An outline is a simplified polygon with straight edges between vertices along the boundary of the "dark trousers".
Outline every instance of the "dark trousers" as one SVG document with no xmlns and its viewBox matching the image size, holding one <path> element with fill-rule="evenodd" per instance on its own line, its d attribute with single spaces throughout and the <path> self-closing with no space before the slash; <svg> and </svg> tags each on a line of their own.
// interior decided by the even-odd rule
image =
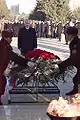
<svg viewBox="0 0 80 120">
<path fill-rule="evenodd" d="M 78 90 L 78 86 L 80 83 L 80 70 L 77 70 L 77 74 L 75 75 L 73 79 L 74 87 L 75 90 Z"/>
<path fill-rule="evenodd" d="M 4 75 L 1 75 L 0 78 L 1 78 L 0 81 L 0 96 L 3 95 L 4 95 L 6 84 L 7 83 L 6 79 Z"/>
<path fill-rule="evenodd" d="M 66 37 L 66 33 L 65 36 L 65 41 L 67 45 L 68 43 L 68 41 Z"/>
</svg>

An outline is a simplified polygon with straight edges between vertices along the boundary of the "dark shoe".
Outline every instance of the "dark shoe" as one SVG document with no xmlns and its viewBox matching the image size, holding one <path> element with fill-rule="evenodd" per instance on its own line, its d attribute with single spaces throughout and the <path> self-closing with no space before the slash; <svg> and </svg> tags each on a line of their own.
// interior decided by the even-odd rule
<svg viewBox="0 0 80 120">
<path fill-rule="evenodd" d="M 3 105 L 2 101 L 1 103 L 0 101 L 0 106 Z"/>
<path fill-rule="evenodd" d="M 73 89 L 73 90 L 65 94 L 67 95 L 67 96 L 76 94 L 77 92 L 78 94 L 78 91 Z"/>
</svg>

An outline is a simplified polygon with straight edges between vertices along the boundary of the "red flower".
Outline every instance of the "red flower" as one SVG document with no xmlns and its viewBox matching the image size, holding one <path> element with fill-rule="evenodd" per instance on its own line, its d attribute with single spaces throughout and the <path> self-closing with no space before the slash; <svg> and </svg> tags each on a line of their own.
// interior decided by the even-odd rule
<svg viewBox="0 0 80 120">
<path fill-rule="evenodd" d="M 27 58 L 32 58 L 33 56 L 36 60 L 40 57 L 44 59 L 55 59 L 56 58 L 54 54 L 46 51 L 45 50 L 37 49 L 35 50 L 29 51 L 24 54 L 24 56 L 29 57 Z"/>
<path fill-rule="evenodd" d="M 52 53 L 50 53 L 50 59 L 55 59 L 56 58 L 54 54 Z"/>
<path fill-rule="evenodd" d="M 40 57 L 44 59 L 46 59 L 46 56 L 43 54 L 41 54 Z"/>
</svg>

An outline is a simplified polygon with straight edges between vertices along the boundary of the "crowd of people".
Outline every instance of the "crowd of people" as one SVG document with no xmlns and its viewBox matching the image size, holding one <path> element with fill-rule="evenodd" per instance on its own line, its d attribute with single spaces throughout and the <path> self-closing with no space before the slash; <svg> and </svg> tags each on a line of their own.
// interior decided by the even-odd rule
<svg viewBox="0 0 80 120">
<path fill-rule="evenodd" d="M 73 21 L 69 22 L 68 20 L 64 26 L 61 22 L 57 23 L 53 23 L 55 22 L 50 20 L 49 22 L 48 20 L 42 21 L 34 21 L 30 20 L 31 22 L 31 27 L 34 28 L 35 28 L 36 33 L 37 37 L 41 38 L 39 37 L 50 38 L 58 38 L 60 42 L 61 40 L 61 34 L 64 33 L 65 35 L 66 28 L 70 26 L 76 26 L 78 29 L 78 33 L 80 37 L 80 22 L 78 21 L 77 21 L 74 23 L 71 22 Z M 12 22 L 14 23 L 10 22 L 5 22 L 2 28 L 2 29 L 1 31 L 1 27 L 0 30 L 1 32 L 4 28 L 4 30 L 7 29 L 12 30 L 14 34 L 13 36 L 15 37 L 19 37 L 18 36 L 19 29 L 25 26 L 24 21 L 21 21 L 17 22 Z M 66 40 L 66 35 L 65 38 L 66 44 L 68 44 L 68 42 Z"/>
<path fill-rule="evenodd" d="M 68 44 L 68 41 L 70 41 L 69 48 L 70 46 L 70 57 L 66 60 L 57 65 L 60 67 L 58 68 L 60 72 L 62 72 L 66 69 L 65 68 L 72 65 L 76 67 L 77 68 L 77 72 L 73 79 L 73 81 L 74 85 L 73 90 L 66 94 L 67 95 L 72 95 L 78 93 L 78 86 L 80 83 L 80 49 L 80 45 L 79 32 L 80 22 L 78 22 L 75 24 L 65 23 L 67 24 L 63 26 L 61 22 L 58 24 L 57 25 L 52 22 L 53 21 L 35 22 L 36 21 L 32 22 L 31 20 L 26 19 L 24 22 L 16 23 L 6 23 L 4 24 L 4 28 L 1 35 L 2 37 L 0 43 L 0 105 L 2 105 L 1 98 L 5 91 L 6 82 L 6 78 L 4 74 L 5 71 L 10 61 L 10 60 L 15 62 L 16 63 L 21 65 L 22 66 L 27 66 L 26 62 L 27 63 L 26 59 L 22 58 L 16 54 L 12 51 L 12 46 L 11 48 L 10 44 L 12 40 L 12 37 L 18 37 L 18 48 L 21 52 L 22 55 L 24 55 L 24 53 L 29 51 L 31 50 L 35 50 L 37 47 L 37 37 L 42 37 L 49 38 L 47 37 L 54 38 L 59 38 L 59 41 L 61 41 L 61 34 L 64 33 L 65 35 L 66 44 Z"/>
</svg>

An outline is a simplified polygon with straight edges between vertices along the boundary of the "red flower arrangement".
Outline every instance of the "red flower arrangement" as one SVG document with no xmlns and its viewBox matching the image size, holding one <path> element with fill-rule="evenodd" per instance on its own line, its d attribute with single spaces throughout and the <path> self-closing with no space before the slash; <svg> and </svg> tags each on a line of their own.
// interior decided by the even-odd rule
<svg viewBox="0 0 80 120">
<path fill-rule="evenodd" d="M 49 79 L 50 80 L 52 76 L 52 74 L 56 74 L 55 73 L 56 66 L 54 65 L 58 64 L 53 62 L 55 62 L 55 59 L 57 63 L 58 59 L 60 58 L 52 53 L 48 52 L 44 50 L 38 49 L 34 49 L 36 50 L 29 51 L 24 54 L 25 58 L 29 59 L 28 60 L 27 66 L 28 65 L 29 66 L 28 68 L 22 69 L 25 70 L 26 69 L 28 71 L 26 73 L 28 74 L 29 73 L 30 74 L 34 68 L 36 64 L 36 67 L 38 63 L 40 67 L 40 69 L 42 69 L 45 76 L 46 76 L 47 80 Z M 10 84 L 9 85 L 14 87 L 17 83 L 15 80 L 14 76 L 14 72 L 13 75 L 11 73 L 12 79 L 12 81 L 10 78 Z M 46 81 L 44 76 L 42 75 L 41 74 L 40 79 L 41 83 L 44 83 Z M 21 71 L 19 72 L 18 73 L 19 76 L 18 77 L 20 76 L 21 77 Z M 25 77 L 25 72 L 22 72 L 22 76 L 23 74 L 22 78 L 24 75 Z M 38 67 L 38 69 L 37 72 L 39 69 Z M 29 68 L 30 67 L 30 71 Z M 31 59 L 32 58 L 34 59 Z M 16 72 L 17 74 L 17 71 Z"/>
<path fill-rule="evenodd" d="M 24 54 L 25 57 L 30 58 L 34 57 L 36 60 L 40 57 L 46 60 L 56 59 L 55 58 L 57 57 L 52 53 L 48 52 L 44 50 L 38 49 L 30 51 L 29 51 Z"/>
</svg>

